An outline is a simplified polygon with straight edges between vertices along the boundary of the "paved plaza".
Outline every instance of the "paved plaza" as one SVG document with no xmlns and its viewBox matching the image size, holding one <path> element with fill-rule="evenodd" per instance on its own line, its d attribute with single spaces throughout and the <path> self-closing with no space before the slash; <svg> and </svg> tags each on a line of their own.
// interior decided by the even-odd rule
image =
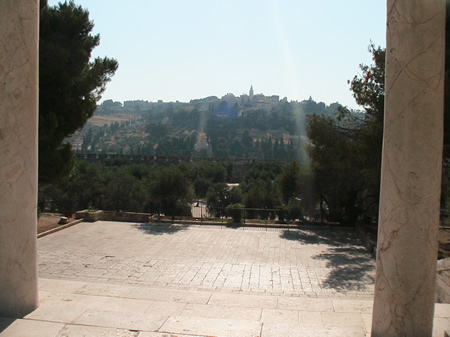
<svg viewBox="0 0 450 337">
<path fill-rule="evenodd" d="M 192 336 L 250 337 L 345 336 L 369 336 L 372 310 L 375 262 L 358 241 L 354 232 L 334 230 L 292 230 L 272 228 L 235 228 L 207 225 L 141 224 L 99 221 L 94 223 L 82 223 L 38 239 L 38 251 L 40 307 L 22 320 L 0 318 L 0 336 L 43 336 L 47 337 L 108 336 L 161 337 Z M 435 316 L 435 336 L 443 336 L 444 329 L 449 329 L 449 305 L 437 304 Z"/>
<path fill-rule="evenodd" d="M 355 245 L 356 241 L 354 234 L 342 231 L 302 231 L 267 228 L 227 228 L 222 226 L 153 224 L 130 224 L 111 222 L 98 222 L 93 224 L 83 223 L 59 233 L 39 239 L 39 277 L 149 286 L 182 289 L 301 295 L 319 297 L 337 294 L 343 296 L 370 297 L 373 292 L 375 262 L 363 247 Z"/>
</svg>

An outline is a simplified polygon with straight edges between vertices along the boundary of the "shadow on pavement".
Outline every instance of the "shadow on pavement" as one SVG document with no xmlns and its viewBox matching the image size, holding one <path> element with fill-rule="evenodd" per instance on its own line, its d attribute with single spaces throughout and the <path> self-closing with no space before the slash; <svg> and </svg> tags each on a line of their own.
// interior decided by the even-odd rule
<svg viewBox="0 0 450 337">
<path fill-rule="evenodd" d="M 5 330 L 16 321 L 16 319 L 4 317 L 0 317 L 0 333 Z"/>
<path fill-rule="evenodd" d="M 324 230 L 313 231 L 311 230 L 304 230 L 292 231 L 286 230 L 279 236 L 287 240 L 298 241 L 306 245 L 325 245 L 329 246 L 324 252 L 313 257 L 315 259 L 327 261 L 326 266 L 331 269 L 325 280 L 321 284 L 322 288 L 334 289 L 337 291 L 347 291 L 352 290 L 361 291 L 368 290 L 368 285 L 374 284 L 373 272 L 375 269 L 375 262 L 365 248 L 361 246 L 355 232 Z"/>
<path fill-rule="evenodd" d="M 241 224 L 229 223 L 224 223 L 224 225 L 226 228 L 235 229 L 240 229 L 245 228 L 245 226 Z"/>
<path fill-rule="evenodd" d="M 323 230 L 319 230 L 315 231 L 311 230 L 285 230 L 281 233 L 280 237 L 284 239 L 294 241 L 298 241 L 304 244 L 308 244 L 312 245 L 317 244 L 324 244 L 332 246 L 339 247 L 344 246 L 350 244 L 355 244 L 356 240 L 356 236 L 354 232 L 341 231 Z"/>
<path fill-rule="evenodd" d="M 334 289 L 338 291 L 359 290 L 363 291 L 367 289 L 367 285 L 374 283 L 374 279 L 371 275 L 375 268 L 375 264 L 369 253 L 363 247 L 353 246 L 354 247 L 336 248 L 331 248 L 326 252 L 315 256 L 314 259 L 324 260 L 328 261 L 326 265 L 331 271 L 322 285 L 322 287 Z"/>
<path fill-rule="evenodd" d="M 135 224 L 134 227 L 144 232 L 145 234 L 154 235 L 174 234 L 180 231 L 182 231 L 188 229 L 189 225 L 187 224 L 181 224 L 161 223 L 146 223 L 142 224 Z"/>
</svg>

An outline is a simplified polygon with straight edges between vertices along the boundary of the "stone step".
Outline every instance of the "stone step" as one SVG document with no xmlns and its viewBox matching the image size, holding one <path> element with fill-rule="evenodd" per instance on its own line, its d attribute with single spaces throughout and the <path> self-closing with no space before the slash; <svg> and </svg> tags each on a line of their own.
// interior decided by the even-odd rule
<svg viewBox="0 0 450 337">
<path fill-rule="evenodd" d="M 363 336 L 368 325 L 372 304 L 372 300 L 356 300 L 324 298 L 310 298 L 256 294 L 252 295 L 221 292 L 153 288 L 62 280 L 42 279 L 40 290 L 40 307 L 25 318 L 30 320 L 72 324 L 78 326 L 95 326 L 107 329 L 118 329 L 180 335 L 219 336 Z M 71 331 L 83 329 L 76 327 L 70 327 Z M 279 329 L 284 333 L 276 335 Z"/>
<path fill-rule="evenodd" d="M 315 337 L 319 336 L 332 337 L 364 337 L 365 335 L 361 328 L 357 326 L 342 326 L 306 324 L 298 325 L 278 323 L 263 323 L 255 321 L 218 319 L 195 317 L 170 316 L 159 328 L 155 329 L 149 326 L 155 322 L 150 323 L 140 320 L 135 317 L 112 315 L 107 312 L 89 312 L 75 322 L 69 323 L 60 323 L 22 319 L 17 320 L 0 318 L 0 337 L 9 337 L 25 336 L 30 337 L 82 337 L 86 336 L 105 337 L 113 336 L 118 337 L 281 337 Z M 118 329 L 116 325 L 122 325 Z"/>
<path fill-rule="evenodd" d="M 15 320 L 0 317 L 0 337 L 25 335 L 30 337 L 97 336 L 136 337 L 232 336 L 266 337 L 279 336 L 287 337 L 332 336 L 368 336 L 371 328 L 372 300 L 339 298 L 311 298 L 257 294 L 253 295 L 219 292 L 139 287 L 133 286 L 50 279 L 40 279 L 40 307 L 23 319 Z M 440 337 L 449 325 L 448 314 L 450 305 L 436 303 L 434 335 Z"/>
</svg>

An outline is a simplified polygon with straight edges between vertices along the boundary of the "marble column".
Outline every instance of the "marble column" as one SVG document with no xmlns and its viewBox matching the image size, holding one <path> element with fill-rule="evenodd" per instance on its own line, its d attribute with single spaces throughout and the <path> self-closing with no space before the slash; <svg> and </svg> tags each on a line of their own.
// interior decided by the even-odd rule
<svg viewBox="0 0 450 337">
<path fill-rule="evenodd" d="M 388 0 L 386 63 L 384 142 L 383 147 L 377 264 L 372 331 L 372 336 L 432 336 L 437 252 L 437 237 L 439 220 L 443 135 L 443 101 L 445 34 L 445 0 Z"/>
<path fill-rule="evenodd" d="M 38 307 L 37 281 L 37 153 L 38 91 L 38 54 L 39 0 L 0 0 L 0 178 L 0 316 L 21 317 Z"/>
</svg>

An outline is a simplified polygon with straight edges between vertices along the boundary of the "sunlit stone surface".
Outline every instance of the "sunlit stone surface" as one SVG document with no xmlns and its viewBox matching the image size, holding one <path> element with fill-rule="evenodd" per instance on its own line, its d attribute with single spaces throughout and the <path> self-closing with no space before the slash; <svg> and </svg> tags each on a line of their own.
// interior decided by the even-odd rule
<svg viewBox="0 0 450 337">
<path fill-rule="evenodd" d="M 38 53 L 38 1 L 24 0 L 0 0 L 0 153 L 0 316 L 19 317 L 37 308 L 36 228 L 37 218 L 36 206 L 37 200 L 37 153 Z"/>
<path fill-rule="evenodd" d="M 427 0 L 388 0 L 387 37 L 385 124 L 381 189 L 377 267 L 372 336 L 432 336 L 435 284 L 441 172 L 443 125 L 443 94 L 445 35 L 445 1 Z"/>
</svg>

